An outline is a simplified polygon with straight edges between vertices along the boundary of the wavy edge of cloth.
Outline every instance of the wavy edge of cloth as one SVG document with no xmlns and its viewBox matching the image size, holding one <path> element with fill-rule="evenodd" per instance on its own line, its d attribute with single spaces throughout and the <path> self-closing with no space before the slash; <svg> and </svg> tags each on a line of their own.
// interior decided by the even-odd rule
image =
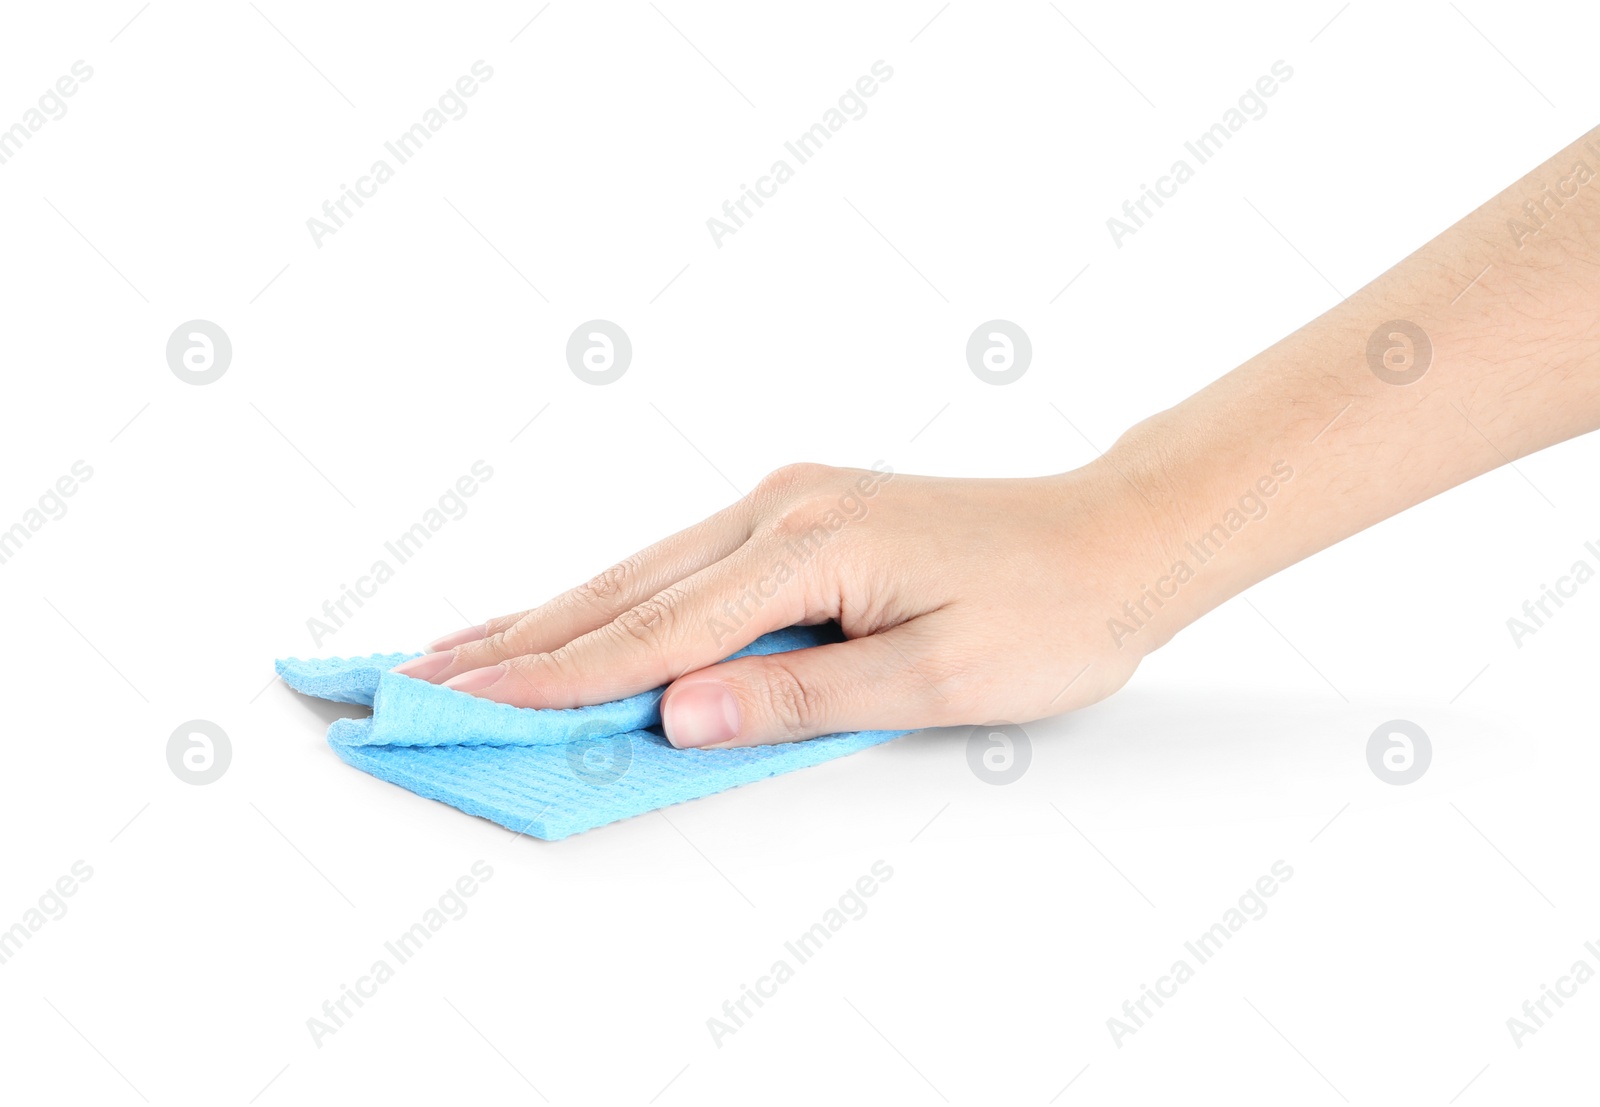
<svg viewBox="0 0 1600 1107">
<path fill-rule="evenodd" d="M 902 736 L 912 731 L 862 731 L 830 735 L 797 742 L 726 750 L 678 750 L 659 732 L 661 688 L 604 704 L 572 709 L 517 708 L 393 673 L 391 668 L 420 654 L 388 653 L 363 657 L 277 660 L 275 668 L 292 689 L 318 698 L 374 707 L 370 718 L 336 720 L 329 728 L 327 741 L 341 760 L 373 776 L 534 838 L 557 840 L 588 829 L 831 760 Z M 777 653 L 845 640 L 835 624 L 790 627 L 764 636 L 731 656 Z"/>
</svg>

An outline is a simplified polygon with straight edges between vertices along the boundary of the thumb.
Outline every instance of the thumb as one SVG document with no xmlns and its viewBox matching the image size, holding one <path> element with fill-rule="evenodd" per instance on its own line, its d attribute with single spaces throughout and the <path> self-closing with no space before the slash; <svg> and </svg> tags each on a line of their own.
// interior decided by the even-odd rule
<svg viewBox="0 0 1600 1107">
<path fill-rule="evenodd" d="M 748 656 L 704 668 L 677 679 L 665 692 L 662 703 L 663 726 L 668 740 L 677 748 L 735 748 L 791 741 L 840 732 L 876 729 L 911 729 L 956 722 L 954 706 L 933 681 L 939 671 L 923 659 L 920 628 L 913 622 L 855 640 L 762 656 Z"/>
</svg>

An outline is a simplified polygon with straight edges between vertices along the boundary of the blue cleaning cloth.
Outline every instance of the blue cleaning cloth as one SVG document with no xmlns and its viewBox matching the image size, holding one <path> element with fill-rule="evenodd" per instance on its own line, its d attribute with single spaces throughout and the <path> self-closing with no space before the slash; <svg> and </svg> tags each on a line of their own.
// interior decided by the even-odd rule
<svg viewBox="0 0 1600 1107">
<path fill-rule="evenodd" d="M 279 659 L 276 672 L 295 690 L 319 698 L 374 707 L 370 718 L 335 720 L 327 738 L 339 758 L 369 774 L 533 837 L 555 840 L 611 822 L 829 760 L 900 737 L 910 731 L 867 731 L 838 734 L 793 743 L 726 750 L 678 750 L 660 732 L 660 688 L 609 703 L 574 709 L 531 709 L 501 704 L 389 671 L 418 654 L 395 653 L 353 658 Z M 766 635 L 731 656 L 778 653 L 843 640 L 837 626 L 793 627 Z"/>
</svg>

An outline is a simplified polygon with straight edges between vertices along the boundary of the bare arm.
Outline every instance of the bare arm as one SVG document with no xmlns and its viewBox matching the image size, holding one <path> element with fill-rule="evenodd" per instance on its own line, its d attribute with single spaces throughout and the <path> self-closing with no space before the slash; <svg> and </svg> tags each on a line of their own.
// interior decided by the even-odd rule
<svg viewBox="0 0 1600 1107">
<path fill-rule="evenodd" d="M 1061 475 L 1013 480 L 950 480 L 816 466 L 786 466 L 741 501 L 538 607 L 447 636 L 402 672 L 523 707 L 566 707 L 612 699 L 671 682 L 662 707 L 667 736 L 678 746 L 743 746 L 859 729 L 1024 721 L 1091 703 L 1122 687 L 1144 656 L 1205 612 L 1270 574 L 1469 478 L 1600 425 L 1600 130 L 1571 145 L 1343 303 L 1181 403 L 1135 426 L 1100 460 Z M 770 629 L 837 619 L 851 640 L 785 654 L 716 662 Z"/>
<path fill-rule="evenodd" d="M 1507 462 L 1600 426 L 1600 132 L 1598 128 L 1566 148 L 1341 304 L 1178 405 L 1134 427 L 1116 444 L 1108 459 L 1131 475 L 1172 526 L 1175 551 L 1223 518 L 1239 497 L 1281 463 L 1294 471 L 1270 499 L 1270 524 L 1243 527 L 1150 628 L 1165 636 L 1262 578 L 1396 513 Z"/>
</svg>

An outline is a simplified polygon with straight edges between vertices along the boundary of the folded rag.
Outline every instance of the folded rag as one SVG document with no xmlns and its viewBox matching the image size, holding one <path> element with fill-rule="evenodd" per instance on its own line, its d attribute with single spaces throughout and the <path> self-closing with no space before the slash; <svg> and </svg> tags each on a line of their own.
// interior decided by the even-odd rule
<svg viewBox="0 0 1600 1107">
<path fill-rule="evenodd" d="M 660 728 L 661 688 L 609 703 L 574 709 L 530 709 L 501 704 L 389 671 L 418 654 L 395 653 L 353 658 L 279 659 L 276 672 L 295 690 L 325 700 L 373 706 L 370 718 L 335 720 L 327 736 L 338 757 L 367 773 L 519 832 L 550 841 L 618 820 L 843 756 L 899 737 L 910 731 L 865 731 L 837 734 L 793 743 L 724 750 L 680 750 L 669 744 Z M 778 653 L 843 640 L 838 627 L 831 624 L 818 627 L 793 627 L 768 634 L 732 656 Z"/>
</svg>

